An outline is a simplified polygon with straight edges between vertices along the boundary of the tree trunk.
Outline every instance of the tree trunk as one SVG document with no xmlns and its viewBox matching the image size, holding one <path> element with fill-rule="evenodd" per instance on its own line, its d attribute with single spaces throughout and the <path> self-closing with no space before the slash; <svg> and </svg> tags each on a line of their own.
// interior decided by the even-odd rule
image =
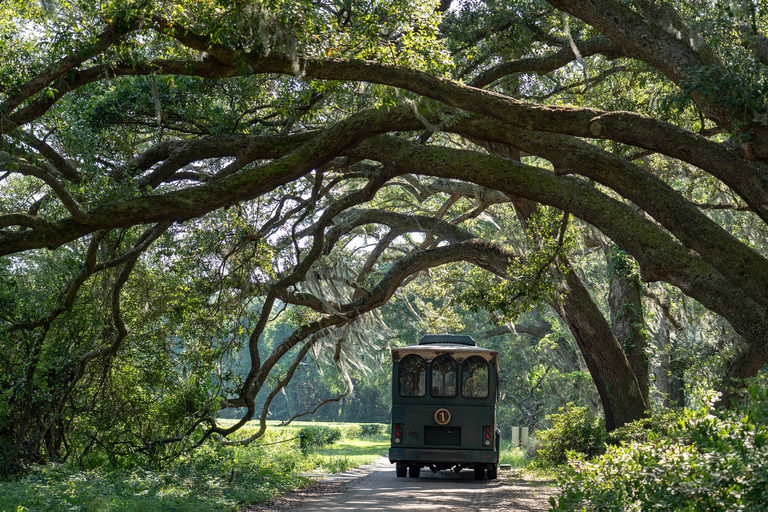
<svg viewBox="0 0 768 512">
<path fill-rule="evenodd" d="M 686 403 L 685 386 L 685 370 L 684 366 L 678 364 L 674 364 L 671 366 L 670 381 L 670 392 L 669 396 L 670 406 L 681 407 L 685 407 Z"/>
<path fill-rule="evenodd" d="M 607 252 L 608 265 L 610 277 L 609 294 L 610 320 L 613 332 L 623 349 L 637 379 L 644 402 L 650 404 L 649 397 L 650 385 L 648 359 L 646 352 L 647 348 L 647 342 L 644 332 L 644 321 L 642 299 L 642 290 L 638 275 L 634 272 L 630 263 L 630 257 L 623 251 L 613 246 Z"/>
<path fill-rule="evenodd" d="M 720 398 L 716 404 L 717 409 L 730 407 L 738 403 L 739 390 L 743 389 L 746 384 L 743 379 L 754 377 L 758 373 L 765 363 L 766 358 L 766 354 L 752 346 L 742 342 L 742 350 L 730 361 L 718 390 L 721 394 Z"/>
<path fill-rule="evenodd" d="M 599 393 L 605 414 L 606 430 L 611 431 L 628 423 L 645 417 L 649 408 L 648 403 L 644 398 L 636 376 L 626 356 L 607 321 L 574 271 L 570 267 L 563 277 L 564 297 L 561 305 L 555 305 L 577 342 Z"/>
<path fill-rule="evenodd" d="M 659 365 L 655 372 L 655 377 L 656 387 L 663 397 L 662 406 L 665 408 L 685 406 L 684 377 L 685 365 L 678 361 L 678 357 L 675 344 L 671 341 L 670 330 L 670 325 L 666 318 L 662 317 L 661 324 L 656 344 L 657 353 L 659 354 Z"/>
<path fill-rule="evenodd" d="M 645 366 L 644 388 L 638 380 L 637 374 L 627 358 L 610 326 L 568 261 L 563 261 L 569 270 L 561 278 L 561 285 L 565 291 L 562 304 L 552 304 L 568 326 L 580 349 L 598 391 L 604 409 L 606 429 L 611 431 L 625 424 L 645 417 L 649 409 L 647 364 L 644 360 L 644 340 L 633 340 L 641 344 L 639 364 Z M 540 207 L 536 202 L 508 194 L 514 205 L 522 226 L 526 229 L 530 216 Z M 489 153 L 513 160 L 519 160 L 520 150 L 509 145 L 469 139 L 485 148 Z M 634 311 L 642 315 L 642 307 Z M 637 286 L 637 301 L 641 297 Z"/>
</svg>

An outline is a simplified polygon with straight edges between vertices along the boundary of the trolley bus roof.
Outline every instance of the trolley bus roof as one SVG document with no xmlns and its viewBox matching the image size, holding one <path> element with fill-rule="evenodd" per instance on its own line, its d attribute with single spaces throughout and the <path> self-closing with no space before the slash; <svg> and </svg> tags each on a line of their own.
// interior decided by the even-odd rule
<svg viewBox="0 0 768 512">
<path fill-rule="evenodd" d="M 418 343 L 419 345 L 440 344 L 455 344 L 472 346 L 476 346 L 476 342 L 471 336 L 467 335 L 443 334 L 426 334 L 421 337 Z"/>
<path fill-rule="evenodd" d="M 458 344 L 442 343 L 435 343 L 427 345 L 415 345 L 391 349 L 393 362 L 398 362 L 404 357 L 410 354 L 415 354 L 420 356 L 429 362 L 437 356 L 446 354 L 451 356 L 459 363 L 472 356 L 479 356 L 495 366 L 498 373 L 499 367 L 498 351 L 477 347 Z"/>
</svg>

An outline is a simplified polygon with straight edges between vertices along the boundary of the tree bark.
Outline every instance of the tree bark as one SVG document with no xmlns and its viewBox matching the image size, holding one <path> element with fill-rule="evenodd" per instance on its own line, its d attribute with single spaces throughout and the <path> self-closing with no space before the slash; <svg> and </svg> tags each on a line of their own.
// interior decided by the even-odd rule
<svg viewBox="0 0 768 512">
<path fill-rule="evenodd" d="M 678 287 L 685 294 L 697 300 L 710 310 L 728 319 L 734 329 L 752 344 L 764 351 L 768 348 L 768 311 L 695 253 L 682 246 L 665 231 L 629 206 L 610 198 L 585 181 L 551 173 L 509 160 L 478 154 L 469 155 L 458 150 L 423 146 L 379 137 L 365 142 L 351 154 L 385 162 L 389 168 L 427 175 L 469 180 L 479 185 L 496 188 L 508 194 L 538 201 L 567 211 L 593 225 L 634 258 L 640 266 L 641 279 L 646 282 L 663 281 Z"/>
<path fill-rule="evenodd" d="M 685 369 L 684 365 L 678 364 L 675 343 L 672 342 L 670 334 L 670 325 L 666 318 L 662 318 L 656 344 L 656 348 L 659 355 L 659 364 L 655 371 L 655 378 L 656 388 L 662 396 L 662 406 L 665 408 L 685 406 L 685 396 L 684 379 Z"/>
<path fill-rule="evenodd" d="M 628 256 L 623 252 L 614 247 L 614 251 L 608 251 L 609 285 L 609 294 L 610 320 L 613 332 L 624 350 L 630 365 L 636 377 L 645 403 L 649 405 L 650 386 L 649 369 L 647 351 L 647 342 L 644 332 L 644 320 L 642 300 L 642 292 L 639 276 L 633 275 L 626 263 Z"/>
<path fill-rule="evenodd" d="M 630 351 L 631 361 L 623 353 L 615 334 L 585 287 L 568 262 L 564 262 L 570 270 L 560 277 L 565 293 L 561 304 L 551 304 L 566 323 L 580 348 L 601 399 L 605 416 L 606 429 L 610 431 L 632 421 L 638 420 L 645 416 L 649 408 L 647 362 L 645 366 L 645 379 L 637 375 L 643 371 L 634 364 L 642 366 L 644 358 L 644 345 L 640 350 L 641 357 L 637 355 L 638 351 Z M 522 226 L 526 230 L 530 218 L 540 206 L 533 201 L 515 196 L 511 197 Z M 492 154 L 513 160 L 519 161 L 520 150 L 508 145 L 475 140 Z M 629 329 L 636 318 L 632 317 L 620 325 L 623 335 L 625 328 Z M 640 301 L 639 286 L 636 291 L 638 301 Z M 633 338 L 632 342 L 641 343 L 645 342 Z"/>
<path fill-rule="evenodd" d="M 744 388 L 746 384 L 744 379 L 755 377 L 764 365 L 766 360 L 766 353 L 753 346 L 743 343 L 735 357 L 731 359 L 727 367 L 726 372 L 717 390 L 722 394 L 715 406 L 720 409 L 730 407 L 736 404 L 738 400 L 740 390 Z"/>
<path fill-rule="evenodd" d="M 605 415 L 606 429 L 610 431 L 646 416 L 649 408 L 647 401 L 644 397 L 638 380 L 626 356 L 607 321 L 574 271 L 570 269 L 564 276 L 563 285 L 564 297 L 558 309 L 578 344 L 600 396 Z"/>
</svg>

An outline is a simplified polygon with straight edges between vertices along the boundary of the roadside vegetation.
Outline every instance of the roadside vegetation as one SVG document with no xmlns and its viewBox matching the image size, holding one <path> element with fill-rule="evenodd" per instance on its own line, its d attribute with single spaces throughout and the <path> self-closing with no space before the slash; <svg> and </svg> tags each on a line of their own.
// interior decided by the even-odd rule
<svg viewBox="0 0 768 512">
<path fill-rule="evenodd" d="M 550 499 L 554 511 L 625 511 L 629 510 L 712 511 L 764 510 L 768 499 L 768 470 L 765 465 L 768 454 L 768 395 L 764 386 L 752 385 L 747 390 L 739 407 L 723 410 L 714 409 L 715 395 L 698 409 L 685 408 L 661 410 L 644 419 L 607 433 L 598 420 L 586 408 L 571 407 L 549 417 L 553 427 L 540 434 L 533 467 L 551 468 L 558 475 L 557 482 L 562 491 L 559 497 Z"/>
<path fill-rule="evenodd" d="M 513 446 L 509 440 L 502 439 L 501 444 L 501 449 L 500 464 L 509 464 L 511 469 L 523 469 L 529 466 L 529 460 L 526 455 L 525 450 L 521 448 Z"/>
<path fill-rule="evenodd" d="M 309 484 L 314 474 L 339 472 L 371 462 L 385 454 L 389 443 L 388 426 L 379 424 L 340 424 L 299 422 L 285 427 L 271 425 L 266 434 L 249 446 L 225 446 L 213 441 L 162 468 L 115 466 L 91 460 L 83 468 L 75 461 L 34 467 L 22 477 L 9 481 L 0 481 L 0 512 L 25 512 L 71 510 L 125 512 L 172 510 L 181 512 L 236 510 Z M 250 435 L 258 426 L 249 425 L 237 433 L 240 439 Z"/>
<path fill-rule="evenodd" d="M 0 512 L 36 512 L 59 510 L 83 510 L 91 512 L 147 512 L 161 510 L 172 510 L 181 512 L 235 510 L 267 500 L 310 484 L 323 474 L 336 473 L 373 462 L 385 455 L 389 446 L 389 425 L 376 423 L 363 424 L 322 422 L 295 422 L 285 427 L 273 420 L 263 437 L 249 446 L 225 446 L 213 441 L 159 469 L 127 464 L 125 460 L 115 465 L 94 458 L 32 467 L 28 473 L 10 481 L 0 481 Z M 501 444 L 501 464 L 509 464 L 514 475 L 536 480 L 552 481 L 554 473 L 549 470 L 535 467 L 524 449 L 514 446 L 505 437 Z M 258 422 L 253 422 L 236 433 L 232 440 L 245 439 L 258 429 Z M 222 420 L 224 427 L 235 420 Z"/>
</svg>

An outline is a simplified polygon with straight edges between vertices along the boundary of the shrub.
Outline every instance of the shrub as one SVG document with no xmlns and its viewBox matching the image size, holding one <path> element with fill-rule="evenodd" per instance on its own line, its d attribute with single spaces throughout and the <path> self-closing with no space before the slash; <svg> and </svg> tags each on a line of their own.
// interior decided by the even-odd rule
<svg viewBox="0 0 768 512">
<path fill-rule="evenodd" d="M 650 417 L 641 419 L 630 423 L 616 429 L 607 434 L 606 443 L 610 445 L 619 445 L 623 443 L 638 442 L 645 442 L 652 438 L 662 436 L 667 437 L 675 427 L 685 416 L 685 411 L 681 409 L 664 409 L 666 410 L 654 411 Z"/>
<path fill-rule="evenodd" d="M 361 436 L 367 436 L 388 435 L 390 426 L 386 424 L 378 423 L 368 423 L 366 424 L 359 424 L 361 431 Z"/>
<path fill-rule="evenodd" d="M 338 427 L 324 426 L 316 425 L 318 426 L 307 426 L 300 429 L 298 434 L 300 447 L 302 454 L 306 455 L 311 449 L 330 445 L 342 438 L 342 431 Z"/>
<path fill-rule="evenodd" d="M 335 427 L 340 431 L 341 438 L 348 439 L 357 439 L 361 437 L 362 433 L 362 429 L 361 425 L 352 423 L 348 423 L 344 424 L 341 424 Z"/>
<path fill-rule="evenodd" d="M 590 411 L 588 407 L 578 407 L 570 404 L 565 408 L 560 408 L 560 412 L 545 417 L 551 424 L 551 428 L 541 432 L 537 435 L 537 448 L 534 462 L 534 466 L 541 467 L 550 467 L 565 464 L 567 460 L 567 452 L 572 451 L 582 453 L 588 457 L 592 457 L 603 453 L 605 449 L 604 444 L 606 434 L 599 418 Z"/>
<path fill-rule="evenodd" d="M 665 437 L 650 433 L 646 441 L 634 441 L 609 448 L 602 457 L 589 462 L 581 455 L 574 456 L 569 467 L 561 477 L 559 483 L 563 491 L 559 498 L 550 500 L 555 510 L 617 511 L 634 510 L 715 511 L 764 510 L 768 499 L 768 429 L 768 391 L 751 386 L 743 409 L 717 412 L 708 406 L 699 411 L 687 411 L 669 430 Z"/>
</svg>

